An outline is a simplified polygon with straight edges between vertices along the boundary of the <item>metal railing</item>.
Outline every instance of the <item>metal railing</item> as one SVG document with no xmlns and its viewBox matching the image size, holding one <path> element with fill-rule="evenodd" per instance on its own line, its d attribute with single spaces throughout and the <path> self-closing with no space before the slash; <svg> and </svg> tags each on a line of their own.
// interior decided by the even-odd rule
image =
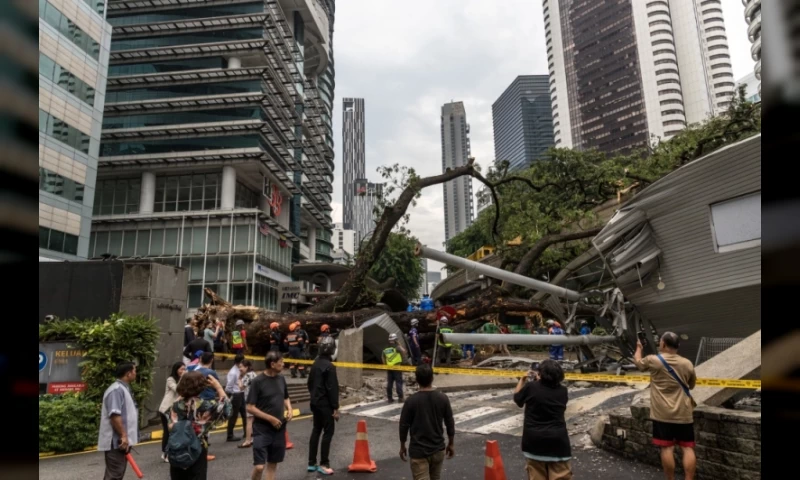
<svg viewBox="0 0 800 480">
<path fill-rule="evenodd" d="M 728 349 L 740 342 L 744 338 L 722 337 L 702 337 L 699 346 L 695 365 L 699 365 Z"/>
</svg>

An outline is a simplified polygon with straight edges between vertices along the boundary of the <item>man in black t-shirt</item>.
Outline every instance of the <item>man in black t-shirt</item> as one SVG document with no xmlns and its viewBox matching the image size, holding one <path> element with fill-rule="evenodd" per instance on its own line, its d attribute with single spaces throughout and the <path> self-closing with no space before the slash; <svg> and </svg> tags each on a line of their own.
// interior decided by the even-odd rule
<svg viewBox="0 0 800 480">
<path fill-rule="evenodd" d="M 284 460 L 286 445 L 286 423 L 292 420 L 292 409 L 286 382 L 282 374 L 284 363 L 280 352 L 270 351 L 265 358 L 266 370 L 252 381 L 247 401 L 247 412 L 254 416 L 253 429 L 253 446 L 254 468 L 252 475 L 252 480 L 261 480 L 266 464 L 267 474 L 267 480 L 274 480 L 278 464 Z"/>
<path fill-rule="evenodd" d="M 420 390 L 408 398 L 403 406 L 400 421 L 401 460 L 406 461 L 406 456 L 410 453 L 412 474 L 413 478 L 424 478 L 439 479 L 445 455 L 449 458 L 454 457 L 454 440 L 455 428 L 452 410 L 448 397 L 443 393 L 432 389 L 433 373 L 432 368 L 427 363 L 416 368 L 416 379 Z M 405 444 L 410 430 L 411 438 L 408 453 Z M 446 427 L 448 442 L 445 448 L 443 423 Z"/>
</svg>

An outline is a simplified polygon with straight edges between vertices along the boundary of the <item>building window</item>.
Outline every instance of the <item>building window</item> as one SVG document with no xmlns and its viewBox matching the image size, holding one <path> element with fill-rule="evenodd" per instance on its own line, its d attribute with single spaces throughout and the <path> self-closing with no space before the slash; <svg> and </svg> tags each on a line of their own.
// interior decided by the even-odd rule
<svg viewBox="0 0 800 480">
<path fill-rule="evenodd" d="M 91 106 L 94 105 L 95 92 L 94 88 L 76 76 L 71 72 L 58 64 L 47 56 L 40 52 L 39 55 L 39 75 L 46 78 L 73 95 L 80 100 Z"/>
<path fill-rule="evenodd" d="M 117 215 L 135 213 L 139 211 L 140 189 L 141 183 L 139 179 L 122 179 L 118 180 L 97 181 L 93 213 L 95 215 Z"/>
<path fill-rule="evenodd" d="M 99 44 L 85 32 L 70 20 L 51 4 L 43 0 L 39 0 L 39 17 L 80 48 L 98 61 L 100 48 Z"/>
<path fill-rule="evenodd" d="M 219 208 L 220 186 L 220 174 L 196 174 L 190 175 L 159 177 L 156 181 L 156 187 L 154 211 L 159 212 L 186 211 L 213 210 Z M 237 185 L 237 192 L 243 189 L 241 185 Z M 238 201 L 244 201 L 240 197 Z"/>
<path fill-rule="evenodd" d="M 41 167 L 39 169 L 39 190 L 57 195 L 72 201 L 82 203 L 84 198 L 84 185 L 71 179 L 62 176 Z"/>
<path fill-rule="evenodd" d="M 758 192 L 710 205 L 711 227 L 716 251 L 721 253 L 755 247 L 761 245 L 761 192 Z"/>
<path fill-rule="evenodd" d="M 39 110 L 39 131 L 77 150 L 89 154 L 89 149 L 90 137 L 62 120 L 40 109 Z"/>
<path fill-rule="evenodd" d="M 78 236 L 45 227 L 39 226 L 39 248 L 65 253 L 73 255 L 77 255 L 78 245 Z"/>
</svg>

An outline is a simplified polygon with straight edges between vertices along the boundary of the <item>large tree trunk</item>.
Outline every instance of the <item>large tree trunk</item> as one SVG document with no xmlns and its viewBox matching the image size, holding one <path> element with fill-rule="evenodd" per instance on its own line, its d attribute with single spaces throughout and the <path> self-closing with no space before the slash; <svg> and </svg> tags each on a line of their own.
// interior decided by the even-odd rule
<svg viewBox="0 0 800 480">
<path fill-rule="evenodd" d="M 296 314 L 271 312 L 260 308 L 245 306 L 235 306 L 221 299 L 210 290 L 206 289 L 206 294 L 212 298 L 212 303 L 201 307 L 193 320 L 200 326 L 209 321 L 224 320 L 229 331 L 233 328 L 236 320 L 242 320 L 246 322 L 248 345 L 256 351 L 265 351 L 269 341 L 269 325 L 274 322 L 278 323 L 282 332 L 288 331 L 288 325 L 299 320 L 314 342 L 319 333 L 320 326 L 327 323 L 333 331 L 342 330 L 359 326 L 368 320 L 384 313 L 388 314 L 403 331 L 408 331 L 412 318 L 420 321 L 419 329 L 421 333 L 434 332 L 436 327 L 436 311 L 388 312 L 378 308 L 367 308 L 353 311 L 333 313 L 317 313 L 309 312 Z M 542 307 L 526 300 L 504 297 L 499 290 L 490 290 L 480 296 L 452 306 L 457 312 L 450 324 L 456 331 L 463 330 L 470 331 L 480 324 L 480 319 L 489 315 L 508 312 L 528 312 L 541 311 Z"/>
</svg>

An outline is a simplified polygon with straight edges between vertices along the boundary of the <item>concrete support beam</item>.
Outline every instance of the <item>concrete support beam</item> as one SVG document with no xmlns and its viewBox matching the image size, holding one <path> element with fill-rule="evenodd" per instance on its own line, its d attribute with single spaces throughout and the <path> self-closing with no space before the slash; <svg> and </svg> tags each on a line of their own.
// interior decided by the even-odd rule
<svg viewBox="0 0 800 480">
<path fill-rule="evenodd" d="M 154 207 L 156 184 L 156 177 L 154 173 L 150 172 L 143 172 L 141 181 L 140 200 L 139 213 L 154 213 Z"/>
<path fill-rule="evenodd" d="M 235 206 L 236 173 L 235 167 L 230 166 L 224 166 L 222 173 L 221 198 L 221 210 L 232 210 Z"/>
<path fill-rule="evenodd" d="M 241 67 L 241 59 L 238 57 L 229 57 L 228 60 L 228 69 L 242 68 Z"/>
<path fill-rule="evenodd" d="M 309 256 L 309 261 L 313 262 L 316 261 L 316 228 L 309 227 L 307 231 L 307 245 L 310 251 Z"/>
<path fill-rule="evenodd" d="M 762 358 L 761 347 L 761 329 L 755 333 L 733 346 L 695 367 L 697 378 L 755 379 L 760 378 Z M 693 393 L 696 403 L 711 406 L 719 406 L 738 393 L 742 393 L 742 389 L 731 389 L 712 387 L 697 387 Z"/>
</svg>

